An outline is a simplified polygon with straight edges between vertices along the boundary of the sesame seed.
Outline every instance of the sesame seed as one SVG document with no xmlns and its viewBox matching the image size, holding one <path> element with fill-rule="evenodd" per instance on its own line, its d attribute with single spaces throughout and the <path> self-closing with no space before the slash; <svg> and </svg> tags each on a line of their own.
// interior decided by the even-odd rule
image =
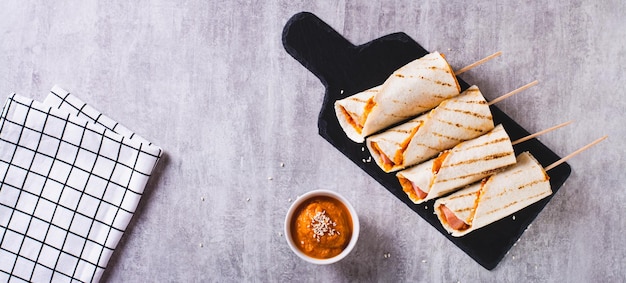
<svg viewBox="0 0 626 283">
<path fill-rule="evenodd" d="M 423 263 L 424 263 L 428 262 L 425 260 L 420 261 Z"/>
<path fill-rule="evenodd" d="M 426 211 L 428 208 L 428 206 L 425 206 Z"/>
<path fill-rule="evenodd" d="M 288 202 L 291 202 L 293 200 L 290 198 L 289 197 Z"/>
<path fill-rule="evenodd" d="M 311 221 L 310 225 L 313 231 L 313 236 L 319 243 L 321 237 L 327 234 L 327 235 L 332 236 L 336 233 L 339 233 L 333 228 L 337 224 L 329 218 L 326 214 L 325 210 L 321 211 L 322 212 L 317 212 Z"/>
<path fill-rule="evenodd" d="M 365 163 L 366 163 L 366 159 L 362 159 L 362 162 Z"/>
<path fill-rule="evenodd" d="M 514 214 L 512 217 L 512 220 L 516 220 L 516 218 Z"/>
<path fill-rule="evenodd" d="M 340 91 L 340 94 L 343 94 L 344 92 L 344 90 L 342 88 Z"/>
<path fill-rule="evenodd" d="M 362 146 L 361 151 L 364 152 L 365 150 L 364 146 L 363 148 Z"/>
</svg>

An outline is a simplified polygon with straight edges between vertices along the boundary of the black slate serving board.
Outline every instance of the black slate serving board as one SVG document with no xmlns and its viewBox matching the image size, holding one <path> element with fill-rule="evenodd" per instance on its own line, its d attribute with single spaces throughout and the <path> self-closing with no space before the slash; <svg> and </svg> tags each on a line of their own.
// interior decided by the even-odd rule
<svg viewBox="0 0 626 283">
<path fill-rule="evenodd" d="M 568 178 L 571 172 L 570 166 L 566 163 L 561 164 L 548 172 L 554 194 L 514 214 L 514 218 L 510 216 L 462 237 L 452 237 L 442 227 L 433 211 L 434 200 L 418 205 L 412 203 L 403 191 L 394 173 L 385 173 L 373 162 L 363 162 L 371 156 L 367 150 L 363 151 L 364 144 L 355 143 L 346 136 L 337 121 L 333 106 L 335 101 L 381 84 L 395 70 L 409 62 L 430 53 L 404 33 L 393 33 L 356 47 L 312 13 L 304 12 L 295 15 L 286 23 L 282 36 L 283 45 L 287 52 L 320 79 L 326 90 L 318 121 L 319 134 L 420 216 L 483 267 L 490 270 L 496 267 L 513 245 Z M 544 167 L 561 158 L 536 139 L 514 146 L 516 154 L 529 150 Z M 495 106 L 491 106 L 495 124 L 502 124 L 513 141 L 526 136 L 528 132 Z M 470 85 L 459 78 L 459 82 L 463 90 Z M 393 217 L 393 213 L 389 213 L 388 217 Z"/>
</svg>

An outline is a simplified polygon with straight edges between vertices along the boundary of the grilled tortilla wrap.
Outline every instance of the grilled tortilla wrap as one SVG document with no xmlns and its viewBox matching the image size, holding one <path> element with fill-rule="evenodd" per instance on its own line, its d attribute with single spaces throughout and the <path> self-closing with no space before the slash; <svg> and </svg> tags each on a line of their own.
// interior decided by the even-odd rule
<svg viewBox="0 0 626 283">
<path fill-rule="evenodd" d="M 453 147 L 463 141 L 475 138 L 488 132 L 494 128 L 493 118 L 489 106 L 478 87 L 472 86 L 457 97 L 445 100 L 438 106 L 429 112 L 400 125 L 396 126 L 385 131 L 367 138 L 366 144 L 378 166 L 386 172 L 392 172 L 400 170 L 427 160 L 435 156 L 440 152 Z"/>
<path fill-rule="evenodd" d="M 397 123 L 407 120 L 433 108 L 446 99 L 459 95 L 460 87 L 453 71 L 441 53 L 433 52 L 407 64 L 397 70 L 381 85 L 335 102 L 335 111 L 340 124 L 347 136 L 355 142 L 363 142 L 364 138 Z"/>
<path fill-rule="evenodd" d="M 475 182 L 493 174 L 516 162 L 515 154 L 509 137 L 502 125 L 498 125 L 490 132 L 477 138 L 463 142 L 451 149 L 443 152 L 437 157 L 411 168 L 401 171 L 396 175 L 403 189 L 412 201 L 417 204 L 440 197 L 462 187 Z"/>
<path fill-rule="evenodd" d="M 445 229 L 455 237 L 462 236 L 510 215 L 552 194 L 548 176 L 543 168 L 530 153 L 524 152 L 517 157 L 517 163 L 503 171 L 443 198 L 436 200 L 434 208 L 436 214 Z"/>
<path fill-rule="evenodd" d="M 375 105 L 374 100 L 375 95 L 379 92 L 382 86 L 377 86 L 372 88 L 348 97 L 340 100 L 336 101 L 334 105 L 336 114 L 341 127 L 350 139 L 356 142 L 361 142 L 365 139 L 362 134 L 362 130 L 369 113 L 374 105 Z"/>
</svg>

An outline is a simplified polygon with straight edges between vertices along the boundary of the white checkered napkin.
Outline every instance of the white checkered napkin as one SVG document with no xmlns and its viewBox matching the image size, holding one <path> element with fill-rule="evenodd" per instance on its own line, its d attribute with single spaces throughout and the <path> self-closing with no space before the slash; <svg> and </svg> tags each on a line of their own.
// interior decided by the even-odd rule
<svg viewBox="0 0 626 283">
<path fill-rule="evenodd" d="M 150 175 L 161 154 L 160 148 L 117 133 L 84 117 L 79 117 L 61 109 L 55 109 L 24 97 L 11 95 L 5 104 L 0 119 L 0 282 L 19 282 L 23 281 L 46 282 L 98 281 L 111 255 L 128 224 L 135 210 Z"/>
</svg>

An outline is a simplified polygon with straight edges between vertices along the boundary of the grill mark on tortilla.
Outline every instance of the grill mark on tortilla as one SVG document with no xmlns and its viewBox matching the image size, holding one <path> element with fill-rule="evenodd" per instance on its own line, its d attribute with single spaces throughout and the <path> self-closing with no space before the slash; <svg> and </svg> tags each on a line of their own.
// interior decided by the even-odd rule
<svg viewBox="0 0 626 283">
<path fill-rule="evenodd" d="M 440 109 L 444 110 L 459 113 L 467 115 L 472 116 L 479 118 L 488 120 L 492 120 L 493 119 L 491 115 L 482 115 L 482 114 L 466 110 L 454 109 L 444 107 Z"/>
<path fill-rule="evenodd" d="M 411 133 L 414 129 L 414 128 L 419 126 L 420 124 L 421 126 L 421 121 L 409 121 L 405 123 L 405 125 L 408 124 L 415 124 L 415 125 L 411 127 L 406 129 L 392 128 L 387 130 L 386 132 L 393 132 L 406 134 L 407 133 Z"/>
<path fill-rule="evenodd" d="M 421 105 L 413 105 L 415 103 L 410 103 L 406 101 L 403 101 L 395 99 L 388 100 L 394 104 L 411 105 L 413 106 L 410 107 L 417 108 L 429 109 L 432 107 L 428 107 Z M 393 113 L 391 113 L 387 115 L 393 115 Z"/>
<path fill-rule="evenodd" d="M 442 149 L 433 147 L 422 143 L 417 143 L 414 145 L 425 147 L 429 149 L 434 150 L 438 152 L 442 151 Z"/>
<path fill-rule="evenodd" d="M 474 93 L 479 92 L 479 89 L 477 88 L 470 88 L 464 91 L 464 92 L 469 94 L 470 93 Z"/>
<path fill-rule="evenodd" d="M 390 129 L 386 131 L 389 132 L 393 132 L 405 134 L 412 132 L 412 129 Z"/>
<path fill-rule="evenodd" d="M 462 141 L 464 140 L 456 137 L 453 137 L 449 136 L 436 132 L 432 132 L 432 135 L 439 137 L 440 137 L 461 142 Z"/>
<path fill-rule="evenodd" d="M 485 213 L 485 215 L 487 215 L 492 214 L 496 212 L 507 208 L 516 204 L 520 201 L 513 201 L 503 206 L 492 210 Z M 540 197 L 544 195 L 547 195 L 547 192 L 541 192 L 541 193 L 531 196 L 522 200 L 521 200 L 521 202 L 536 198 Z"/>
<path fill-rule="evenodd" d="M 437 183 L 442 183 L 456 180 L 461 179 L 469 178 L 475 176 L 486 176 L 491 175 L 498 172 L 502 170 L 502 169 L 497 168 L 499 169 L 493 169 L 487 170 L 480 172 L 474 173 L 447 179 L 441 180 L 438 179 L 434 182 Z"/>
<path fill-rule="evenodd" d="M 393 75 L 394 76 L 401 79 L 407 78 L 411 78 L 412 79 L 418 78 L 421 80 L 429 81 L 439 85 L 450 87 L 456 87 L 456 83 L 454 84 L 433 79 L 434 75 L 430 76 L 418 75 L 420 76 L 402 74 L 404 73 L 401 72 L 394 72 Z M 415 68 L 413 69 L 420 70 L 427 70 L 428 72 L 429 73 L 434 74 L 433 71 L 440 71 L 450 75 L 450 71 L 446 68 L 447 69 L 436 67 L 438 66 L 429 66 L 427 67 Z"/>
<path fill-rule="evenodd" d="M 394 117 L 399 118 L 405 119 L 413 117 L 413 115 L 403 115 L 393 114 L 385 113 L 386 116 Z"/>
<path fill-rule="evenodd" d="M 454 199 L 466 197 L 476 194 L 476 191 L 472 191 L 474 192 L 464 193 L 466 194 L 461 194 L 449 197 L 448 201 L 449 200 L 454 200 Z"/>
<path fill-rule="evenodd" d="M 540 180 L 535 180 L 528 183 L 522 185 L 516 188 L 511 189 L 501 192 L 496 195 L 486 198 L 486 200 L 492 199 L 493 198 L 500 197 L 506 194 L 507 192 L 515 190 L 522 190 L 526 188 L 537 184 L 542 182 L 546 182 L 548 180 L 542 179 Z"/>
<path fill-rule="evenodd" d="M 476 145 L 471 146 L 464 148 L 459 147 L 455 152 L 466 151 L 471 149 L 478 148 L 489 145 L 500 143 L 504 142 L 509 141 L 509 138 L 503 137 L 503 138 L 492 140 L 488 142 Z"/>
<path fill-rule="evenodd" d="M 435 94 L 431 95 L 436 98 L 444 99 L 448 99 L 452 97 L 454 97 L 454 95 L 452 96 L 444 96 Z"/>
<path fill-rule="evenodd" d="M 476 132 L 481 133 L 485 132 L 485 130 L 466 126 L 459 123 L 455 123 L 437 118 L 432 118 L 436 121 L 446 124 L 456 127 L 472 131 Z"/>
<path fill-rule="evenodd" d="M 450 102 L 457 103 L 474 104 L 484 105 L 489 104 L 484 100 L 455 100 Z"/>
<path fill-rule="evenodd" d="M 497 159 L 504 158 L 511 155 L 514 152 L 500 152 L 502 153 L 498 153 L 492 154 L 479 158 L 461 161 L 453 164 L 449 164 L 441 167 L 441 169 L 466 164 L 470 164 L 481 161 L 485 161 Z"/>
<path fill-rule="evenodd" d="M 474 208 L 472 207 L 467 207 L 465 208 L 460 209 L 453 211 L 457 213 L 468 211 L 470 211 Z M 476 194 L 475 192 L 474 194 Z"/>
</svg>

